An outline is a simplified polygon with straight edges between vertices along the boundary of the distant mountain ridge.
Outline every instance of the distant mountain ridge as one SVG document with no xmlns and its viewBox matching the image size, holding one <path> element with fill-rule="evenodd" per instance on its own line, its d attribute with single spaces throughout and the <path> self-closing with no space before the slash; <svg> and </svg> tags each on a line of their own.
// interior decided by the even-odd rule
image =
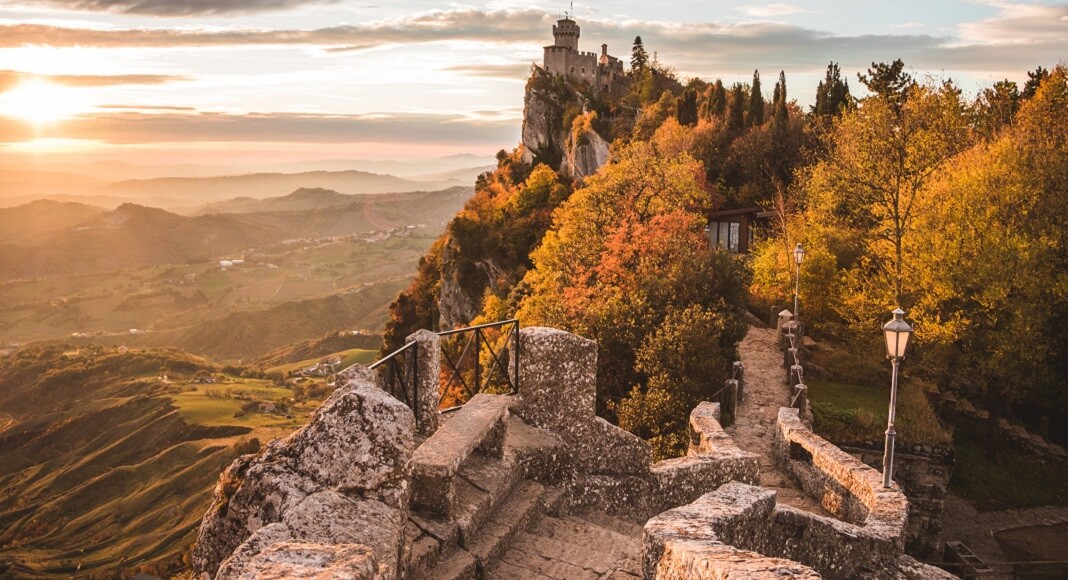
<svg viewBox="0 0 1068 580">
<path fill-rule="evenodd" d="M 346 194 L 373 194 L 441 189 L 453 186 L 470 184 L 451 179 L 427 182 L 400 178 L 395 176 L 351 170 L 341 171 L 317 171 L 287 174 L 283 173 L 266 173 L 213 177 L 169 177 L 120 181 L 102 186 L 92 190 L 92 194 L 136 200 L 142 199 L 149 203 L 154 199 L 167 199 L 172 203 L 199 204 L 241 197 L 260 199 L 284 195 L 301 188 L 318 188 L 334 190 Z"/>
<path fill-rule="evenodd" d="M 0 234 L 0 278 L 24 278 L 101 272 L 163 264 L 177 264 L 218 259 L 230 253 L 296 238 L 314 238 L 355 234 L 423 223 L 437 223 L 452 215 L 471 194 L 471 188 L 458 187 L 437 191 L 353 196 L 322 189 L 300 189 L 289 195 L 263 200 L 246 198 L 223 203 L 213 210 L 193 216 L 184 216 L 156 208 L 127 203 L 108 213 L 85 205 L 42 202 L 14 208 L 0 208 L 0 225 L 12 224 L 12 235 L 5 228 Z"/>
</svg>

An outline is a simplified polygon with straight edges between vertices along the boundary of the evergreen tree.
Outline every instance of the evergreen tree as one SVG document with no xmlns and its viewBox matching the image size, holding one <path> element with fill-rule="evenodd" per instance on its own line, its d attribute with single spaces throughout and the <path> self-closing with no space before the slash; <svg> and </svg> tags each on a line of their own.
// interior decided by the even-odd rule
<svg viewBox="0 0 1068 580">
<path fill-rule="evenodd" d="M 1028 80 L 1025 84 L 1021 96 L 1024 100 L 1032 98 L 1035 94 L 1042 82 L 1049 77 L 1049 71 L 1040 66 L 1034 71 L 1028 71 Z"/>
<path fill-rule="evenodd" d="M 727 117 L 728 129 L 731 133 L 738 134 L 744 130 L 745 126 L 745 117 L 746 87 L 741 83 L 735 83 L 732 87 L 729 100 Z"/>
<path fill-rule="evenodd" d="M 787 129 L 789 115 L 787 105 L 787 94 L 785 74 L 782 70 L 775 88 L 773 102 L 772 125 L 773 133 L 780 134 Z"/>
<path fill-rule="evenodd" d="M 842 79 L 838 64 L 832 61 L 828 65 L 824 80 L 818 84 L 815 103 L 810 112 L 823 117 L 836 116 L 850 105 L 851 97 L 849 93 L 848 82 Z"/>
<path fill-rule="evenodd" d="M 903 104 L 908 97 L 908 93 L 915 83 L 910 74 L 904 72 L 904 64 L 902 60 L 898 59 L 889 64 L 873 62 L 866 75 L 858 73 L 858 78 L 868 89 L 871 93 L 887 102 L 895 112 L 899 113 Z"/>
<path fill-rule="evenodd" d="M 759 71 L 755 69 L 754 74 L 752 87 L 749 96 L 748 116 L 746 118 L 746 126 L 751 127 L 763 124 L 764 118 L 764 103 L 761 90 Z"/>
<path fill-rule="evenodd" d="M 680 125 L 687 126 L 693 126 L 697 124 L 698 118 L 697 92 L 689 87 L 677 101 L 676 108 L 676 117 Z"/>
<path fill-rule="evenodd" d="M 717 117 L 722 118 L 727 109 L 727 92 L 721 80 L 717 79 L 713 87 L 708 106 L 710 113 L 709 117 Z"/>
<path fill-rule="evenodd" d="M 631 62 L 631 71 L 642 71 L 648 66 L 649 60 L 648 55 L 644 47 L 641 37 L 640 35 L 635 37 L 632 49 Z"/>
</svg>

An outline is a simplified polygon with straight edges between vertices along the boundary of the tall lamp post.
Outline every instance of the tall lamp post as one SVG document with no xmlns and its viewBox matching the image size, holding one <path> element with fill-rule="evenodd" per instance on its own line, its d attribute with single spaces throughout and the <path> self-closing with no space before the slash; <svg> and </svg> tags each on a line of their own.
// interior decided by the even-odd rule
<svg viewBox="0 0 1068 580">
<path fill-rule="evenodd" d="M 889 410 L 883 461 L 883 487 L 889 489 L 892 485 L 894 447 L 896 434 L 894 425 L 895 421 L 898 378 L 899 362 L 904 358 L 912 328 L 903 318 L 905 312 L 899 308 L 893 311 L 893 319 L 884 325 L 883 329 L 887 350 L 887 355 L 892 363 L 892 378 L 890 396 Z"/>
<path fill-rule="evenodd" d="M 798 309 L 799 307 L 799 286 L 800 268 L 805 256 L 805 251 L 800 243 L 798 243 L 793 251 L 793 255 L 796 267 L 795 274 L 795 291 L 794 300 L 793 319 L 796 323 L 799 319 Z"/>
</svg>

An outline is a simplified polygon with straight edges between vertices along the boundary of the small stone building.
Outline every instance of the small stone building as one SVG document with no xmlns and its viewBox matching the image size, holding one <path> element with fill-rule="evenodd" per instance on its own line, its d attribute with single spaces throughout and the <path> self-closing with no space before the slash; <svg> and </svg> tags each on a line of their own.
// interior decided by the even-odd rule
<svg viewBox="0 0 1068 580">
<path fill-rule="evenodd" d="M 588 83 L 597 92 L 607 92 L 617 80 L 623 78 L 624 73 L 622 60 L 608 54 L 607 44 L 601 44 L 601 54 L 580 51 L 578 47 L 580 28 L 576 22 L 568 17 L 566 17 L 553 26 L 554 44 L 544 47 L 544 68 L 550 72 L 563 75 L 570 80 Z"/>
</svg>

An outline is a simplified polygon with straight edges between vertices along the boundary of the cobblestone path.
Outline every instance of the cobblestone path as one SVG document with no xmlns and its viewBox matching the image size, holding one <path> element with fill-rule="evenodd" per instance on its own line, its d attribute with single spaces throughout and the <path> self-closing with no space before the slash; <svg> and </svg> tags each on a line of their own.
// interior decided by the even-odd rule
<svg viewBox="0 0 1068 580">
<path fill-rule="evenodd" d="M 740 357 L 745 367 L 745 387 L 744 397 L 739 407 L 735 424 L 725 429 L 734 439 L 735 443 L 743 449 L 760 455 L 760 485 L 778 491 L 777 502 L 822 515 L 829 515 L 824 509 L 801 491 L 793 480 L 776 467 L 773 456 L 778 408 L 789 405 L 789 393 L 786 385 L 782 351 L 777 347 L 774 329 L 751 326 L 739 347 Z"/>
</svg>

